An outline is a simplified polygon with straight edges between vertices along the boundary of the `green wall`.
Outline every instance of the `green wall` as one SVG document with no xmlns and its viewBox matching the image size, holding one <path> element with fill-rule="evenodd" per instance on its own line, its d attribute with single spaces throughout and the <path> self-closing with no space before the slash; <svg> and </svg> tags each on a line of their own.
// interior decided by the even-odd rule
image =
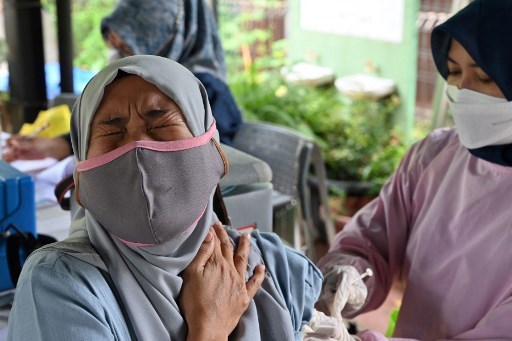
<svg viewBox="0 0 512 341">
<path fill-rule="evenodd" d="M 404 0 L 404 15 L 403 38 L 400 43 L 394 43 L 357 37 L 309 31 L 305 31 L 300 25 L 300 0 L 288 0 L 288 21 L 287 34 L 289 46 L 289 57 L 291 62 L 304 61 L 310 61 L 333 69 L 337 77 L 365 72 L 365 64 L 370 62 L 378 68 L 378 76 L 385 78 L 393 79 L 396 83 L 398 92 L 401 102 L 400 108 L 395 119 L 402 127 L 409 138 L 414 124 L 415 108 L 418 40 L 418 32 L 416 23 L 420 5 L 419 0 Z"/>
</svg>

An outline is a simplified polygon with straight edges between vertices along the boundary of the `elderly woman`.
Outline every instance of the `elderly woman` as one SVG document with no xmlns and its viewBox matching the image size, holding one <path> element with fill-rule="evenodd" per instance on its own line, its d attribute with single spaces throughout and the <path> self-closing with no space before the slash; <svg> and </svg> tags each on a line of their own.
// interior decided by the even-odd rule
<svg viewBox="0 0 512 341">
<path fill-rule="evenodd" d="M 227 171 L 227 161 L 217 141 L 216 125 L 211 113 L 204 87 L 187 69 L 167 58 L 141 55 L 120 59 L 99 72 L 86 87 L 73 110 L 71 135 L 74 153 L 78 161 L 75 176 L 77 201 L 82 206 L 73 218 L 70 238 L 34 252 L 26 262 L 19 280 L 9 324 L 9 340 L 228 340 L 291 340 L 301 338 L 300 327 L 311 318 L 313 304 L 318 296 L 322 275 L 304 256 L 284 246 L 274 234 L 239 235 L 236 231 L 226 231 L 216 223 L 214 231 L 209 227 L 217 220 L 212 208 L 213 194 L 220 179 Z"/>
<path fill-rule="evenodd" d="M 509 271 L 512 254 L 512 215 L 510 207 L 512 196 L 512 50 L 512 0 L 475 0 L 444 23 L 436 27 L 432 34 L 432 52 L 437 68 L 452 90 L 449 96 L 455 127 L 437 129 L 413 146 L 375 200 L 359 211 L 339 235 L 328 253 L 319 263 L 325 274 L 324 289 L 318 306 L 328 307 L 333 300 L 334 289 L 353 276 L 354 267 L 361 271 L 370 266 L 376 275 L 367 279 L 368 297 L 363 306 L 349 304 L 343 308 L 343 315 L 351 316 L 376 308 L 385 300 L 394 278 L 398 275 L 407 282 L 393 338 L 428 340 L 512 340 L 512 278 Z M 385 340 L 384 335 L 366 330 L 358 335 L 364 340 Z"/>
</svg>

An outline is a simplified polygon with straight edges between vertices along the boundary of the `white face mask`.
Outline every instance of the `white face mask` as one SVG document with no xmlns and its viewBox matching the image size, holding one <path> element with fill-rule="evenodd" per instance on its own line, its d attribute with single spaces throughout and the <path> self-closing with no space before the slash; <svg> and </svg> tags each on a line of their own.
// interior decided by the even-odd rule
<svg viewBox="0 0 512 341">
<path fill-rule="evenodd" d="M 460 141 L 466 148 L 472 149 L 495 145 L 500 145 L 512 143 L 512 102 L 509 102 L 505 99 L 487 95 L 467 89 L 458 90 L 455 86 L 448 85 L 446 93 Z"/>
</svg>

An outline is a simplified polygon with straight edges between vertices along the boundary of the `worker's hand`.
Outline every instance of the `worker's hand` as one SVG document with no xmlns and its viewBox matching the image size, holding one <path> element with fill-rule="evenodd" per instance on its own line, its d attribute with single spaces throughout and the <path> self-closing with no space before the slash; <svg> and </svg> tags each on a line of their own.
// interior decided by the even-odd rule
<svg viewBox="0 0 512 341">
<path fill-rule="evenodd" d="M 17 160 L 33 160 L 42 159 L 47 157 L 51 157 L 60 160 L 72 154 L 71 147 L 66 139 L 60 137 L 52 138 L 46 138 L 39 136 L 28 138 L 26 136 L 16 135 L 12 135 L 6 142 L 6 147 L 2 154 L 2 159 L 8 162 L 11 162 Z"/>
<path fill-rule="evenodd" d="M 12 135 L 6 142 L 6 147 L 3 153 L 3 159 L 8 162 L 11 162 L 17 160 L 27 160 L 42 159 L 47 157 L 44 146 L 47 139 L 42 137 L 27 138 L 23 136 L 17 135 Z"/>
<path fill-rule="evenodd" d="M 246 274 L 250 244 L 249 235 L 243 235 L 240 239 L 236 251 L 221 223 L 217 222 L 209 232 L 192 263 L 185 270 L 183 276 L 184 281 L 180 295 L 179 302 L 187 323 L 189 332 L 188 339 L 215 340 L 226 340 L 235 327 L 264 280 L 264 265 L 259 265 L 255 268 L 253 276 L 246 282 Z"/>
<path fill-rule="evenodd" d="M 310 321 L 302 327 L 301 331 L 303 334 L 303 341 L 349 341 L 360 340 L 355 336 L 350 335 L 341 318 L 334 317 L 326 315 L 320 311 L 314 310 Z"/>
<path fill-rule="evenodd" d="M 365 301 L 367 296 L 367 288 L 362 279 L 361 276 L 355 267 L 346 265 L 341 265 L 334 268 L 326 274 L 324 276 L 321 293 L 320 297 L 315 306 L 319 310 L 329 315 L 339 317 L 352 314 L 361 308 Z"/>
</svg>

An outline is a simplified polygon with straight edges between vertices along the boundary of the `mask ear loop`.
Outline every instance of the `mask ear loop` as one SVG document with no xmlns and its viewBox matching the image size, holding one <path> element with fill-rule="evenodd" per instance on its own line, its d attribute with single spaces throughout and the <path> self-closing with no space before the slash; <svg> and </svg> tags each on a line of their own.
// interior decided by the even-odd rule
<svg viewBox="0 0 512 341">
<path fill-rule="evenodd" d="M 221 192 L 220 186 L 218 183 L 217 185 L 213 201 L 214 211 L 219 219 L 223 225 L 229 225 L 231 224 L 227 210 L 225 206 Z M 216 147 L 223 161 L 224 167 L 224 172 L 223 177 L 228 173 L 229 169 L 229 165 L 225 154 L 217 141 L 213 137 L 211 140 Z"/>
<path fill-rule="evenodd" d="M 213 137 L 211 140 L 215 145 L 223 161 L 224 165 L 224 173 L 222 177 L 223 177 L 228 174 L 229 168 L 229 164 L 227 158 L 219 144 Z"/>
<path fill-rule="evenodd" d="M 213 209 L 219 220 L 223 225 L 231 225 L 228 212 L 223 199 L 220 187 L 221 186 L 217 184 L 213 200 Z"/>
<path fill-rule="evenodd" d="M 84 207 L 80 201 L 79 194 L 79 176 L 80 172 L 77 171 L 76 173 L 75 180 L 75 187 L 74 196 L 76 201 L 80 206 Z"/>
</svg>

